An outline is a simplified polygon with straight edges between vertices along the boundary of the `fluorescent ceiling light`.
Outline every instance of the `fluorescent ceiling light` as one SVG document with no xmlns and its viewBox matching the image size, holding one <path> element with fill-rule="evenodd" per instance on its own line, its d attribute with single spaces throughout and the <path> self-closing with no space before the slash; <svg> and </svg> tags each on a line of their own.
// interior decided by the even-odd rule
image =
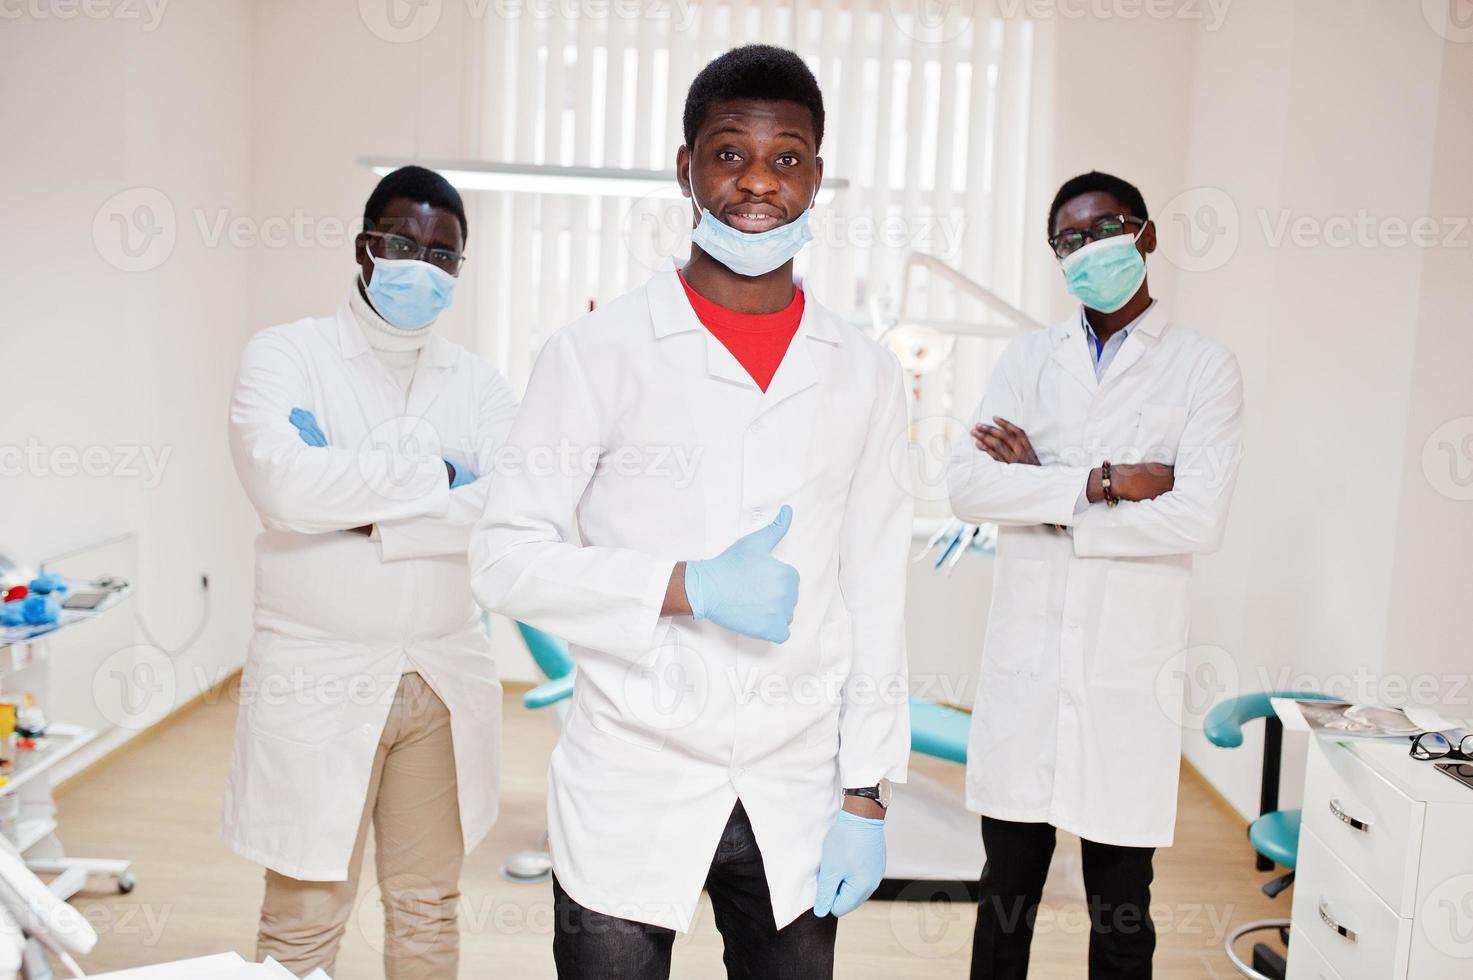
<svg viewBox="0 0 1473 980">
<path fill-rule="evenodd" d="M 504 163 L 479 161 L 413 160 L 362 155 L 357 161 L 381 177 L 410 162 L 437 171 L 460 190 L 592 196 L 679 198 L 681 193 L 673 171 Z M 847 188 L 848 180 L 841 178 L 826 179 L 818 196 L 818 203 L 830 202 L 837 191 Z"/>
</svg>

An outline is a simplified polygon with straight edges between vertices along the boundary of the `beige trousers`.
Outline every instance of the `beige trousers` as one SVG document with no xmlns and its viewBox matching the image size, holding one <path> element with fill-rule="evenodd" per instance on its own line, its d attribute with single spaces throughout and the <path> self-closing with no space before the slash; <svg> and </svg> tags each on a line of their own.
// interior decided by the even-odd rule
<svg viewBox="0 0 1473 980">
<path fill-rule="evenodd" d="M 386 980 L 443 980 L 457 976 L 459 936 L 456 914 L 463 848 L 449 710 L 418 673 L 407 673 L 402 678 L 375 754 L 364 811 L 345 882 L 302 881 L 268 870 L 258 937 L 257 960 L 270 956 L 300 977 L 320 967 L 330 975 L 348 922 L 360 923 L 373 912 L 354 905 L 370 817 L 376 831 L 376 870 L 384 917 L 383 959 Z"/>
</svg>

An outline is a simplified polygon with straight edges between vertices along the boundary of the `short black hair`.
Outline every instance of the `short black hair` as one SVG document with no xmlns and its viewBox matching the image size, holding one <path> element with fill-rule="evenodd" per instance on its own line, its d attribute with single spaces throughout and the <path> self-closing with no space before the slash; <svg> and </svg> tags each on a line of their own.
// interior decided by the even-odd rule
<svg viewBox="0 0 1473 980">
<path fill-rule="evenodd" d="M 1053 200 L 1049 213 L 1047 235 L 1052 238 L 1058 213 L 1065 204 L 1075 198 L 1088 193 L 1101 192 L 1110 194 L 1132 215 L 1144 222 L 1150 219 L 1143 196 L 1135 186 L 1124 180 L 1113 175 L 1097 171 L 1091 171 L 1067 180 L 1060 188 Z"/>
<path fill-rule="evenodd" d="M 793 51 L 772 45 L 752 44 L 731 49 L 705 66 L 691 83 L 684 106 L 683 128 L 686 147 L 693 147 L 697 132 L 713 104 L 736 99 L 752 99 L 796 102 L 809 109 L 813 121 L 816 153 L 821 145 L 825 118 L 822 95 L 816 78 L 803 60 Z"/>
<path fill-rule="evenodd" d="M 364 212 L 364 228 L 374 228 L 382 217 L 384 209 L 391 200 L 401 198 L 449 211 L 458 219 L 464 239 L 468 239 L 468 226 L 463 201 L 458 191 L 438 172 L 416 165 L 408 165 L 395 170 L 383 177 L 366 202 Z"/>
</svg>

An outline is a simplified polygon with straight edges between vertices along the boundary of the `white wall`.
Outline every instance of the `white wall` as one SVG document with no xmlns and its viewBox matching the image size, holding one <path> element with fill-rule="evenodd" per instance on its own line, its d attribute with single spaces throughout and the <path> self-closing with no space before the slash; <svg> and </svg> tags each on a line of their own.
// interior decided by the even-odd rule
<svg viewBox="0 0 1473 980">
<path fill-rule="evenodd" d="M 39 17 L 29 13 L 0 22 L 0 63 L 6 67 L 0 119 L 5 235 L 0 236 L 0 446 L 37 450 L 17 466 L 12 455 L 0 480 L 0 550 L 32 562 L 126 532 L 139 533 L 135 609 L 166 643 L 185 637 L 199 616 L 199 575 L 209 573 L 214 613 L 198 645 L 170 665 L 177 678 L 152 711 L 186 700 L 243 658 L 250 598 L 249 516 L 236 488 L 224 441 L 225 411 L 236 346 L 248 330 L 249 283 L 244 265 L 184 230 L 185 209 L 200 204 L 244 209 L 249 193 L 250 7 L 244 0 L 167 6 L 157 21 L 145 5 L 87 7 L 114 13 L 142 13 L 143 20 Z M 88 650 L 85 667 L 70 659 L 54 673 L 53 686 L 71 721 L 108 725 L 117 718 L 108 706 L 91 702 L 91 673 L 113 650 Z M 131 220 L 136 204 L 152 205 L 156 228 L 169 227 L 168 204 L 176 210 L 178 234 L 171 251 L 161 235 L 139 260 L 166 257 L 150 272 L 126 272 L 114 215 Z M 156 482 L 129 453 L 150 452 L 166 462 Z M 69 453 L 90 450 L 94 475 L 79 474 Z"/>
<path fill-rule="evenodd" d="M 1338 245 L 1312 237 L 1276 242 L 1275 231 L 1286 216 L 1312 236 L 1339 231 L 1334 219 L 1363 213 L 1378 221 L 1469 213 L 1469 176 L 1457 155 L 1468 150 L 1469 116 L 1449 81 L 1467 80 L 1472 49 L 1442 41 L 1416 4 L 1308 0 L 1286 5 L 1256 1 L 1235 3 L 1221 30 L 1196 39 L 1186 212 L 1208 211 L 1237 243 L 1199 272 L 1183 272 L 1173 300 L 1181 319 L 1234 347 L 1244 365 L 1248 405 L 1247 452 L 1224 551 L 1198 565 L 1194 641 L 1223 647 L 1237 670 L 1223 684 L 1246 691 L 1291 684 L 1357 693 L 1350 683 L 1362 671 L 1366 694 L 1396 700 L 1396 683 L 1429 671 L 1468 670 L 1448 600 L 1469 581 L 1470 512 L 1433 492 L 1418 465 L 1423 442 L 1438 421 L 1470 411 L 1467 377 L 1453 377 L 1468 340 L 1451 324 L 1468 309 L 1468 247 L 1427 249 L 1383 243 Z M 1187 754 L 1243 812 L 1256 811 L 1258 737 L 1230 753 L 1189 738 Z M 1298 800 L 1294 759 L 1285 778 L 1285 804 Z"/>
<path fill-rule="evenodd" d="M 1204 18 L 1046 17 L 1040 22 L 1052 100 L 1029 188 L 1041 229 L 1048 198 L 1062 180 L 1091 168 L 1117 173 L 1140 185 L 1158 222 L 1162 247 L 1149 265 L 1152 288 L 1186 324 L 1232 347 L 1244 369 L 1248 412 L 1247 453 L 1223 550 L 1197 563 L 1192 637 L 1209 669 L 1193 675 L 1195 704 L 1286 683 L 1395 699 L 1399 689 L 1429 684 L 1455 713 L 1471 717 L 1466 633 L 1457 614 L 1473 574 L 1473 503 L 1449 495 L 1473 490 L 1473 389 L 1470 385 L 1473 231 L 1445 246 L 1296 244 L 1275 237 L 1283 216 L 1304 222 L 1311 234 L 1337 232 L 1333 219 L 1356 216 L 1401 219 L 1473 217 L 1473 117 L 1465 97 L 1473 88 L 1473 43 L 1448 43 L 1423 14 L 1428 5 L 1375 2 L 1237 0 Z M 910 628 L 914 665 L 957 673 L 970 690 L 992 572 L 983 567 L 959 582 L 913 573 Z M 1243 814 L 1256 813 L 1262 729 L 1255 723 L 1237 751 L 1215 749 L 1194 729 L 1187 731 L 1186 754 Z M 1041 247 L 1028 255 L 1026 307 L 1051 321 L 1071 308 L 1054 264 Z M 1283 785 L 1284 806 L 1297 802 L 1303 745 L 1289 739 Z M 1462 454 L 1449 460 L 1439 441 Z"/>
<path fill-rule="evenodd" d="M 253 88 L 252 143 L 252 218 L 259 221 L 303 218 L 312 232 L 282 247 L 254 247 L 249 250 L 249 276 L 256 287 L 248 309 L 252 331 L 292 319 L 330 313 L 343 301 L 357 273 L 351 242 L 335 232 L 361 220 L 363 206 L 379 178 L 355 161 L 362 155 L 455 160 L 477 156 L 481 110 L 479 60 L 493 5 L 446 3 L 419 8 L 432 17 L 401 32 L 367 21 L 361 12 L 374 6 L 348 2 L 302 4 L 297 0 L 256 0 L 251 56 L 260 68 Z M 448 337 L 473 349 L 477 346 L 477 263 L 471 262 L 457 292 L 456 303 L 435 327 Z M 542 679 L 507 621 L 493 616 L 492 645 L 502 679 L 530 681 Z M 468 254 L 497 246 L 479 219 L 478 195 L 464 195 L 470 229 Z"/>
</svg>

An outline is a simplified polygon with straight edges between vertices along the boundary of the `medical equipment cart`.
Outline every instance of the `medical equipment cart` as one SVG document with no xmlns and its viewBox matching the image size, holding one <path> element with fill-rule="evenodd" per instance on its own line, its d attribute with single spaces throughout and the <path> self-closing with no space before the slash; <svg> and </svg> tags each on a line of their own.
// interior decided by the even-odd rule
<svg viewBox="0 0 1473 980">
<path fill-rule="evenodd" d="M 119 891 L 125 894 L 133 889 L 136 880 L 128 860 L 67 857 L 57 836 L 57 807 L 52 797 L 51 771 L 64 760 L 86 747 L 99 733 L 84 726 L 51 721 L 35 749 L 16 753 L 16 763 L 0 790 L 0 826 L 32 872 L 53 876 L 47 887 L 62 901 L 80 892 L 91 875 L 114 877 Z M 58 632 L 78 627 L 113 609 L 131 596 L 131 586 L 121 584 L 107 590 L 105 598 L 90 610 L 63 609 L 57 624 L 0 629 L 0 699 L 28 694 L 44 709 L 48 703 L 50 658 L 49 641 Z M 92 591 L 86 582 L 74 582 L 70 591 Z"/>
</svg>

